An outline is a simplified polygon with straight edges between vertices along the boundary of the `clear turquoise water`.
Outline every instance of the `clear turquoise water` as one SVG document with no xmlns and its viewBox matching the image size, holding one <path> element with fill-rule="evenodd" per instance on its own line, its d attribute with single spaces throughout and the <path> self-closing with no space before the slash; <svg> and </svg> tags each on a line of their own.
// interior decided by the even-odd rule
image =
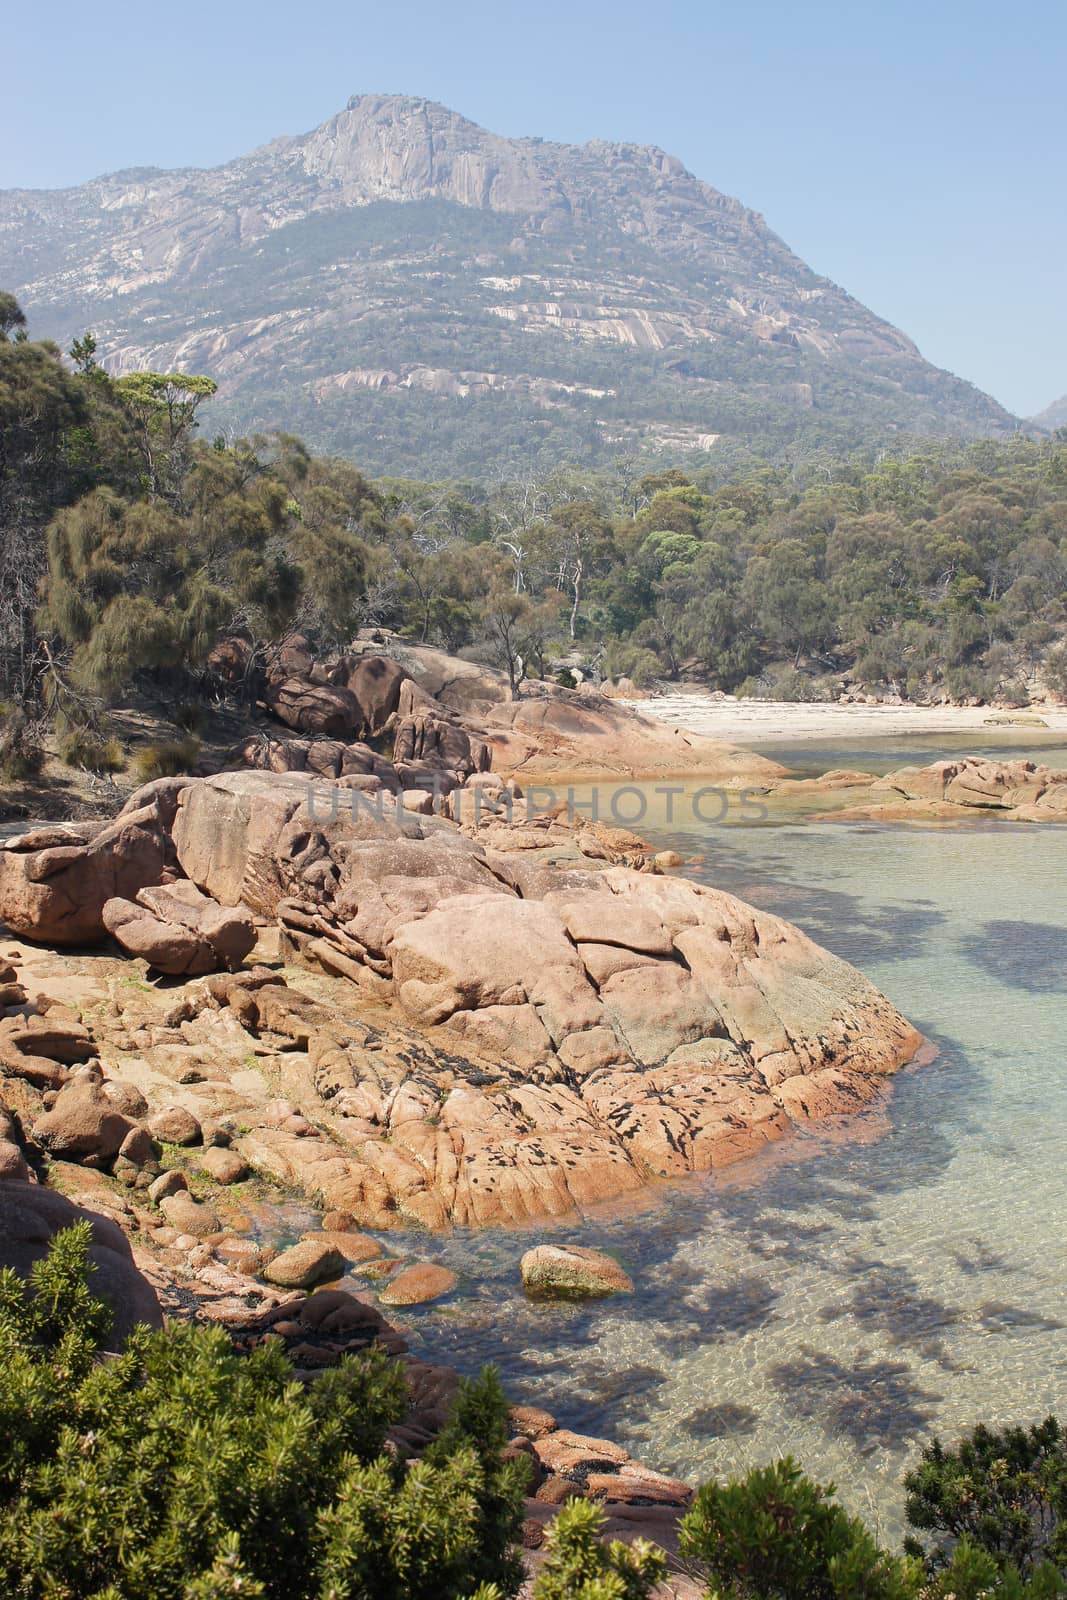
<svg viewBox="0 0 1067 1600">
<path fill-rule="evenodd" d="M 887 1114 L 845 1143 L 804 1135 L 787 1154 L 663 1191 L 660 1204 L 642 1215 L 537 1232 L 607 1248 L 623 1260 L 639 1287 L 635 1296 L 585 1307 L 530 1305 L 521 1295 L 516 1266 L 529 1237 L 514 1234 L 462 1235 L 419 1245 L 461 1271 L 462 1289 L 452 1302 L 412 1318 L 413 1341 L 466 1370 L 493 1359 L 513 1393 L 550 1404 L 570 1426 L 618 1438 L 647 1462 L 692 1478 L 723 1474 L 789 1451 L 892 1537 L 899 1531 L 900 1473 L 933 1430 L 949 1436 L 980 1419 L 1005 1422 L 1067 1409 L 1067 829 L 998 824 L 953 830 L 808 823 L 794 818 L 760 827 L 667 826 L 650 814 L 641 831 L 656 843 L 707 857 L 689 873 L 790 918 L 869 974 L 941 1049 L 935 1065 L 898 1077 Z M 817 766 L 861 765 L 859 749 L 820 751 Z M 891 767 L 912 753 L 899 744 L 878 752 Z M 1063 749 L 1041 753 L 1053 765 L 1067 765 Z"/>
</svg>

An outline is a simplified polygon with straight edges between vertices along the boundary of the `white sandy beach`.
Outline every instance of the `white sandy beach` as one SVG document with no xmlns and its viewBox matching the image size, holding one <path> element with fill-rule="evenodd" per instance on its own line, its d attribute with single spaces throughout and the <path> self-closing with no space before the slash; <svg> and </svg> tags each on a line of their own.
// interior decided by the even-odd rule
<svg viewBox="0 0 1067 1600">
<path fill-rule="evenodd" d="M 741 746 L 817 742 L 835 739 L 978 733 L 988 740 L 1008 733 L 1018 742 L 1031 739 L 1037 744 L 1051 735 L 1067 736 L 1067 706 L 1042 707 L 1026 712 L 998 711 L 989 707 L 943 707 L 779 702 L 750 699 L 715 698 L 697 689 L 687 689 L 629 702 L 636 710 L 688 732 L 726 740 Z M 998 720 L 1009 717 L 1041 718 L 1046 727 L 1028 722 L 1005 726 Z"/>
</svg>

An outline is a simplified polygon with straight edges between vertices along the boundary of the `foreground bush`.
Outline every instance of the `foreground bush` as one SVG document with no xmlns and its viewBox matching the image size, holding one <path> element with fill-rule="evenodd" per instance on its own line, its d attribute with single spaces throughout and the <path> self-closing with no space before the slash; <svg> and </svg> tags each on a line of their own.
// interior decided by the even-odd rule
<svg viewBox="0 0 1067 1600">
<path fill-rule="evenodd" d="M 705 1484 L 682 1524 L 682 1553 L 710 1576 L 709 1594 L 716 1600 L 1047 1600 L 1067 1594 L 1067 1583 L 1054 1561 L 1043 1558 L 1059 1549 L 1046 1519 L 1032 1515 L 1025 1531 L 1014 1515 L 1016 1499 L 1011 1493 L 1013 1538 L 1005 1538 L 1003 1523 L 963 1509 L 972 1500 L 982 1507 L 1011 1472 L 988 1451 L 976 1461 L 966 1446 L 955 1456 L 934 1445 L 924 1455 L 925 1466 L 908 1478 L 908 1517 L 918 1526 L 940 1528 L 955 1535 L 927 1555 L 913 1541 L 902 1558 L 880 1549 L 865 1526 L 835 1502 L 833 1485 L 817 1485 L 788 1457 L 723 1485 Z M 967 1488 L 954 1468 L 964 1456 L 974 1468 Z M 1018 1438 L 1049 1440 L 1052 1422 Z M 959 1509 L 956 1524 L 951 1530 L 944 1511 L 947 1503 Z M 985 1445 L 998 1437 L 979 1430 Z M 993 1540 L 988 1548 L 978 1541 L 986 1534 Z"/>
<path fill-rule="evenodd" d="M 682 1551 L 712 1576 L 714 1592 L 725 1600 L 801 1600 L 906 1600 L 917 1593 L 917 1569 L 913 1562 L 901 1561 L 881 1551 L 858 1519 L 853 1519 L 833 1500 L 833 1486 L 821 1486 L 805 1476 L 788 1456 L 767 1467 L 754 1470 L 745 1479 L 703 1486 L 682 1525 Z"/>
<path fill-rule="evenodd" d="M 520 1571 L 512 1549 L 522 1517 L 525 1463 L 501 1463 L 507 1408 L 493 1372 L 461 1389 L 448 1427 L 422 1461 L 408 1466 L 383 1451 L 386 1431 L 406 1410 L 401 1367 L 378 1353 L 347 1359 L 304 1389 L 278 1347 L 268 1343 L 242 1359 L 221 1330 L 179 1324 L 159 1333 L 138 1329 L 119 1356 L 100 1357 L 111 1316 L 90 1290 L 89 1227 L 79 1225 L 58 1236 L 26 1287 L 12 1271 L 0 1272 L 0 1591 L 7 1600 L 220 1600 L 223 1595 L 304 1600 L 454 1600 L 514 1594 Z"/>
<path fill-rule="evenodd" d="M 272 1341 L 239 1358 L 221 1329 L 179 1324 L 159 1333 L 140 1328 L 119 1354 L 105 1353 L 111 1312 L 92 1294 L 87 1223 L 58 1234 L 26 1285 L 11 1270 L 0 1271 L 0 1597 L 11 1600 L 501 1600 L 517 1591 L 522 1573 L 515 1546 L 523 1518 L 526 1462 L 500 1459 L 508 1436 L 506 1404 L 493 1371 L 461 1387 L 448 1425 L 420 1462 L 402 1463 L 384 1449 L 387 1432 L 407 1408 L 402 1369 L 378 1351 L 348 1359 L 304 1387 Z M 909 1520 L 934 1538 L 897 1556 L 882 1550 L 865 1527 L 788 1457 L 727 1483 L 703 1486 L 681 1525 L 681 1554 L 707 1581 L 710 1600 L 1055 1600 L 1066 1595 L 1067 1443 L 1051 1418 L 1030 1431 L 978 1429 L 953 1452 L 934 1441 L 907 1480 Z M 604 1513 L 576 1499 L 562 1508 L 547 1536 L 547 1558 L 533 1588 L 533 1600 L 647 1600 L 667 1570 L 661 1552 L 644 1543 L 603 1542 Z"/>
<path fill-rule="evenodd" d="M 946 1450 L 937 1439 L 923 1450 L 920 1465 L 905 1477 L 907 1519 L 914 1528 L 936 1535 L 928 1555 L 935 1564 L 943 1562 L 961 1538 L 987 1553 L 1002 1567 L 1013 1565 L 1026 1574 L 1045 1561 L 1067 1570 L 1067 1435 L 1053 1417 L 1027 1430 L 1016 1427 L 998 1433 L 980 1425 L 953 1450 Z M 913 1541 L 916 1552 L 923 1547 Z"/>
<path fill-rule="evenodd" d="M 534 1586 L 533 1600 L 643 1600 L 666 1574 L 666 1563 L 660 1551 L 643 1540 L 636 1540 L 631 1547 L 620 1541 L 602 1542 L 600 1538 L 605 1520 L 604 1511 L 588 1501 L 575 1499 L 564 1505 L 547 1532 L 548 1559 Z"/>
</svg>

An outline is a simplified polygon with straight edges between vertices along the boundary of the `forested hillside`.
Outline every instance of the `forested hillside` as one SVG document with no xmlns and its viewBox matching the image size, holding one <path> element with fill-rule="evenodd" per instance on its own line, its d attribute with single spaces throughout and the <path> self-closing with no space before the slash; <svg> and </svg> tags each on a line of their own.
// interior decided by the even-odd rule
<svg viewBox="0 0 1067 1600">
<path fill-rule="evenodd" d="M 696 677 L 715 687 L 796 698 L 836 697 L 847 679 L 883 695 L 993 699 L 1025 705 L 1034 678 L 1067 688 L 1067 439 L 955 445 L 802 477 L 767 467 L 725 483 L 695 482 L 676 470 L 638 477 L 553 473 L 495 485 L 370 481 L 348 462 L 314 455 L 294 436 L 277 433 L 235 441 L 211 437 L 212 381 L 178 373 L 109 377 L 96 362 L 92 336 L 77 341 L 66 364 L 55 346 L 30 339 L 11 295 L 0 301 L 0 676 L 4 698 L 31 719 L 57 716 L 84 760 L 78 729 L 102 736 L 108 706 L 136 687 L 178 702 L 221 693 L 212 653 L 222 637 L 239 633 L 251 647 L 243 691 L 254 701 L 257 675 L 285 635 L 298 630 L 326 648 L 344 645 L 361 625 L 378 625 L 495 663 L 520 691 L 523 676 Z"/>
</svg>

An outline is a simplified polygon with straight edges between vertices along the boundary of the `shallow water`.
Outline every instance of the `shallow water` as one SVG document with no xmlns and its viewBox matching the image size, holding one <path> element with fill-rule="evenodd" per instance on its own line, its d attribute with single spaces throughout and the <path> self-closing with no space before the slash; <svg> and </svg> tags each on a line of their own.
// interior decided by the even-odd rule
<svg viewBox="0 0 1067 1600">
<path fill-rule="evenodd" d="M 869 974 L 941 1049 L 936 1064 L 898 1077 L 888 1111 L 844 1142 L 808 1134 L 748 1168 L 670 1188 L 648 1214 L 537 1231 L 537 1237 L 572 1238 L 613 1251 L 636 1278 L 636 1296 L 587 1306 L 528 1304 L 518 1287 L 517 1263 L 528 1236 L 496 1233 L 420 1241 L 419 1251 L 448 1261 L 464 1278 L 454 1301 L 411 1318 L 415 1343 L 466 1370 L 493 1359 L 512 1393 L 550 1404 L 571 1427 L 616 1437 L 649 1463 L 694 1478 L 720 1474 L 790 1451 L 891 1537 L 899 1532 L 901 1472 L 934 1429 L 949 1436 L 980 1419 L 1003 1422 L 1067 1410 L 1067 1059 L 1067 829 L 1002 823 L 948 830 L 782 822 L 758 827 L 681 825 L 678 802 L 672 830 L 650 812 L 641 830 L 657 844 L 707 858 L 687 872 L 788 917 Z M 860 765 L 858 750 L 837 747 L 831 765 Z M 909 755 L 900 743 L 884 757 L 897 766 Z"/>
<path fill-rule="evenodd" d="M 952 759 L 967 755 L 996 760 L 1026 759 L 1055 768 L 1067 767 L 1067 743 L 1060 733 L 1028 729 L 984 729 L 945 734 L 911 734 L 905 737 L 872 736 L 864 740 L 836 739 L 773 742 L 757 745 L 759 753 L 783 764 L 795 775 L 810 777 L 844 766 L 881 775 L 903 765 L 925 765 L 940 759 Z"/>
</svg>

